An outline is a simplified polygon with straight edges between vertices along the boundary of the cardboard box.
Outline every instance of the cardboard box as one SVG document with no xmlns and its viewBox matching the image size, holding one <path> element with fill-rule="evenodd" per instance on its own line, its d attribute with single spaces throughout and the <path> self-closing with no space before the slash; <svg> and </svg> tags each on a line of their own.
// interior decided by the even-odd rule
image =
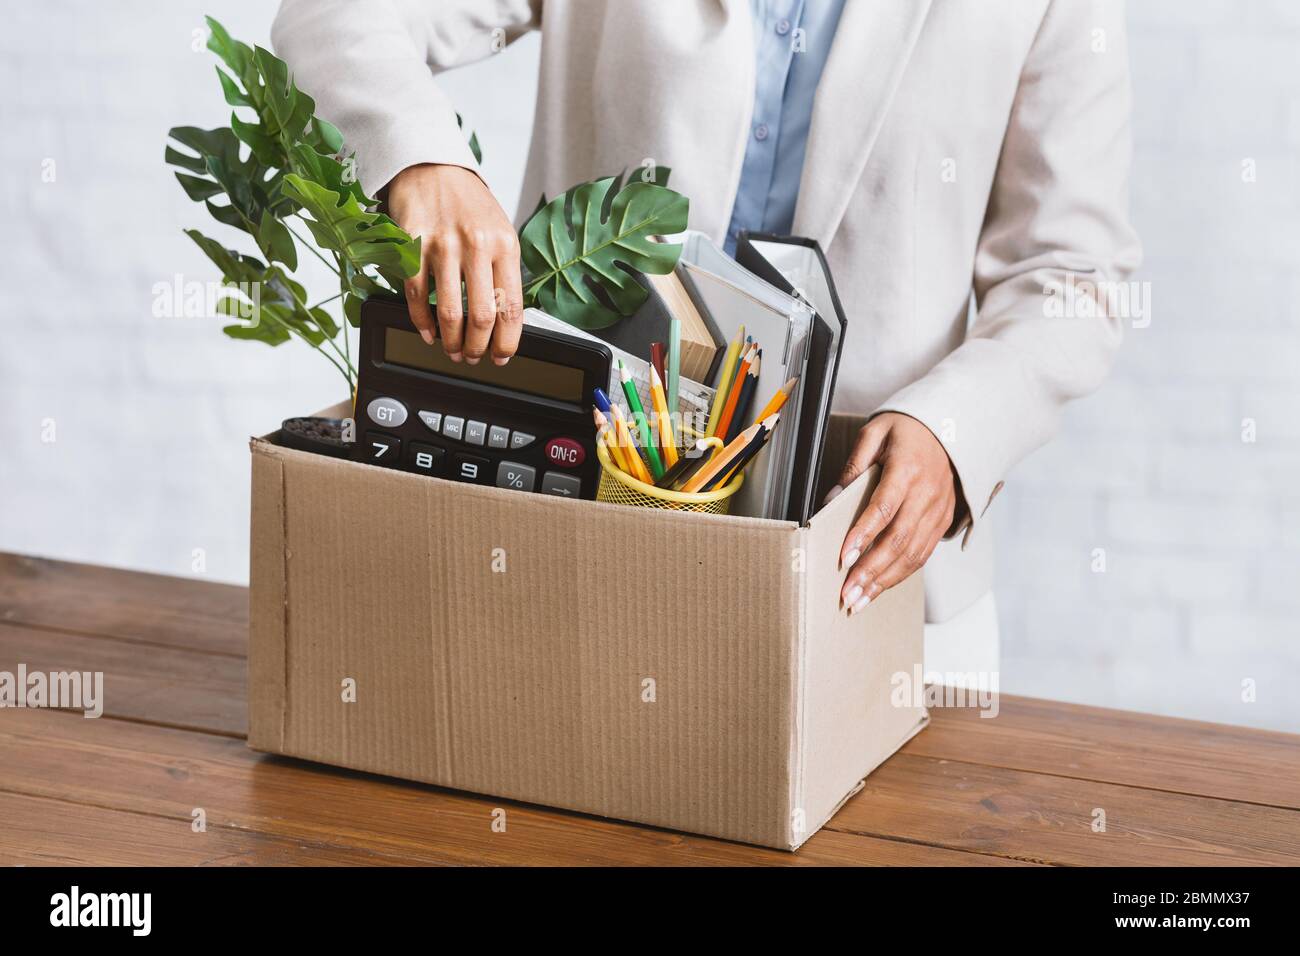
<svg viewBox="0 0 1300 956">
<path fill-rule="evenodd" d="M 924 707 L 891 700 L 891 677 L 922 662 L 922 588 L 918 574 L 851 619 L 838 610 L 838 551 L 845 532 L 864 505 L 874 474 L 863 477 L 801 528 L 791 522 L 646 510 L 454 483 L 277 447 L 271 438 L 253 439 L 249 745 L 259 750 L 523 801 L 786 849 L 796 848 L 825 823 L 871 771 L 927 723 Z M 828 461 L 840 462 L 858 422 L 836 416 Z M 344 702 L 347 679 L 354 681 L 355 701 Z"/>
</svg>

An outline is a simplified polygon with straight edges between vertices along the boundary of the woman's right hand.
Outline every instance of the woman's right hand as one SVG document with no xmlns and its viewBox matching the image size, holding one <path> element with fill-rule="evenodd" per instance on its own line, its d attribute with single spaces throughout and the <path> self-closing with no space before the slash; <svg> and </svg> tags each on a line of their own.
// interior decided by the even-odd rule
<svg viewBox="0 0 1300 956">
<path fill-rule="evenodd" d="M 429 280 L 432 275 L 437 301 L 436 320 L 444 350 L 453 361 L 477 364 L 489 350 L 495 364 L 504 365 L 517 349 L 522 325 L 522 290 L 518 239 L 508 217 L 483 181 L 472 171 L 455 165 L 423 164 L 405 168 L 389 183 L 387 201 L 391 216 L 408 234 L 421 237 L 421 270 L 404 285 L 411 320 L 429 345 L 434 341 L 434 319 L 429 302 Z M 463 275 L 468 309 L 462 310 L 461 281 Z"/>
</svg>

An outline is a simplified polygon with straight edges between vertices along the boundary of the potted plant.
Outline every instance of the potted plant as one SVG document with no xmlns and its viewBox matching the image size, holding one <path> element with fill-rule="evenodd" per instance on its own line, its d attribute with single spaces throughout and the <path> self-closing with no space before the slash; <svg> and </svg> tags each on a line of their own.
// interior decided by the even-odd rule
<svg viewBox="0 0 1300 956">
<path fill-rule="evenodd" d="M 315 100 L 297 87 L 287 65 L 269 51 L 234 40 L 219 22 L 208 16 L 208 46 L 221 60 L 216 70 L 226 103 L 234 108 L 228 125 L 207 130 L 188 126 L 171 128 L 165 157 L 189 198 L 204 204 L 214 220 L 249 236 L 257 252 L 241 252 L 195 229 L 184 230 L 221 272 L 223 285 L 232 290 L 258 289 L 255 301 L 238 292 L 218 300 L 217 311 L 233 320 L 222 329 L 230 337 L 279 346 L 296 338 L 313 348 L 341 374 L 353 396 L 358 378 L 347 328 L 359 325 L 360 303 L 371 295 L 398 295 L 420 264 L 420 239 L 407 234 L 362 190 L 339 130 L 315 114 Z M 579 184 L 549 201 L 544 197 L 519 233 L 525 302 L 588 331 L 604 328 L 633 313 L 648 295 L 629 270 L 662 274 L 674 269 L 682 247 L 651 240 L 686 229 L 688 199 L 666 187 L 669 169 L 660 167 Z M 340 422 L 290 418 L 281 435 L 286 442 L 341 455 Z M 294 278 L 303 248 L 337 275 L 337 291 L 316 299 Z M 476 137 L 471 137 L 470 147 L 481 161 Z"/>
</svg>

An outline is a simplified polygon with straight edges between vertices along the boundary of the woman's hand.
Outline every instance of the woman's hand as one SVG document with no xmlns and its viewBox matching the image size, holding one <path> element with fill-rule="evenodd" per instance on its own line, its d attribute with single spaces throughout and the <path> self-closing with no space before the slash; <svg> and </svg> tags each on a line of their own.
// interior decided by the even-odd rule
<svg viewBox="0 0 1300 956">
<path fill-rule="evenodd" d="M 852 614 L 862 611 L 878 594 L 904 580 L 923 566 L 952 523 L 957 503 L 956 476 L 944 447 L 925 425 L 915 419 L 899 413 L 881 413 L 863 427 L 837 485 L 827 494 L 828 501 L 877 461 L 882 465 L 882 475 L 863 513 L 849 531 L 842 546 L 840 568 L 851 568 L 841 589 L 842 606 Z"/>
<path fill-rule="evenodd" d="M 519 243 L 510 221 L 483 181 L 473 171 L 454 165 L 423 164 L 409 167 L 394 177 L 389 186 L 387 200 L 392 217 L 409 234 L 421 237 L 421 270 L 404 285 L 411 320 L 429 345 L 434 341 L 434 320 L 428 300 L 430 275 L 436 288 L 437 322 L 444 350 L 453 361 L 477 364 L 490 347 L 493 362 L 503 366 L 517 349 L 521 331 L 522 301 Z M 468 315 L 462 315 L 461 276 L 467 289 Z"/>
</svg>

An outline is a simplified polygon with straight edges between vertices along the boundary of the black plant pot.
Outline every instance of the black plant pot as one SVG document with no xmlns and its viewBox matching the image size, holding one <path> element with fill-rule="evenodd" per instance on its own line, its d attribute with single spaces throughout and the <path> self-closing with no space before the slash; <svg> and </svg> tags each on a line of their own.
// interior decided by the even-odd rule
<svg viewBox="0 0 1300 956">
<path fill-rule="evenodd" d="M 334 418 L 308 417 L 299 417 L 283 420 L 278 442 L 281 446 L 338 458 L 350 458 L 350 446 L 342 438 L 343 420 Z"/>
</svg>

